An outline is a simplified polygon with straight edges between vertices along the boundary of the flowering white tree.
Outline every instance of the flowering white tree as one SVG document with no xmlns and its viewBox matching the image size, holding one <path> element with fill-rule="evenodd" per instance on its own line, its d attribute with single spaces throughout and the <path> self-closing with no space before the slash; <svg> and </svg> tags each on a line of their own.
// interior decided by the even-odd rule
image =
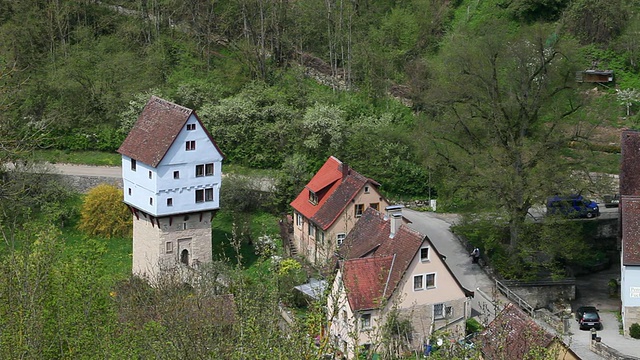
<svg viewBox="0 0 640 360">
<path fill-rule="evenodd" d="M 618 99 L 622 105 L 626 105 L 626 117 L 630 116 L 630 109 L 633 104 L 640 101 L 640 93 L 638 90 L 627 88 L 629 89 L 621 90 L 617 89 L 616 91 Z"/>
</svg>

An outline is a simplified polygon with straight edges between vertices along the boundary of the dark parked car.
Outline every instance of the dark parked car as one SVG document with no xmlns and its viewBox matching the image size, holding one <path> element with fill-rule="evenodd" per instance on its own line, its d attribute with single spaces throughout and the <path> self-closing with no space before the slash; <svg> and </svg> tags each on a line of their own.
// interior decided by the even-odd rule
<svg viewBox="0 0 640 360">
<path fill-rule="evenodd" d="M 595 328 L 598 330 L 602 329 L 602 324 L 599 316 L 598 311 L 594 306 L 582 306 L 576 310 L 575 314 L 581 330 Z"/>
<path fill-rule="evenodd" d="M 619 204 L 620 198 L 619 194 L 615 194 L 613 195 L 605 195 L 604 198 L 604 203 L 606 208 L 619 207 Z"/>
</svg>

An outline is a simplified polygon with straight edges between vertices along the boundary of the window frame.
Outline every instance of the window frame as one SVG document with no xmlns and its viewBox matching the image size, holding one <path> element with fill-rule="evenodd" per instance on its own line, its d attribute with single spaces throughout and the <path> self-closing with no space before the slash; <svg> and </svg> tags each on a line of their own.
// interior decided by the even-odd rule
<svg viewBox="0 0 640 360">
<path fill-rule="evenodd" d="M 170 254 L 173 253 L 173 243 L 172 241 L 169 241 L 165 242 L 165 252 L 166 254 Z"/>
<path fill-rule="evenodd" d="M 413 290 L 416 291 L 420 291 L 425 290 L 424 281 L 424 274 L 420 274 L 418 275 L 414 275 L 413 278 Z M 418 280 L 419 278 L 419 287 L 415 286 L 418 284 L 416 280 Z"/>
<path fill-rule="evenodd" d="M 197 164 L 195 167 L 195 176 L 198 177 L 204 177 L 204 168 L 205 170 L 204 164 Z"/>
<path fill-rule="evenodd" d="M 427 273 L 429 274 L 425 274 L 425 285 L 424 283 L 425 289 L 429 289 L 436 288 L 436 273 Z M 429 281 L 430 277 L 432 280 L 431 285 L 429 285 Z"/>
<path fill-rule="evenodd" d="M 204 189 L 196 189 L 195 192 L 195 202 L 198 203 L 204 203 Z"/>
<path fill-rule="evenodd" d="M 377 211 L 379 211 L 379 203 L 377 202 L 375 203 L 370 203 L 369 206 L 370 207 Z"/>
<path fill-rule="evenodd" d="M 372 325 L 371 326 L 372 314 L 369 312 L 364 312 L 366 313 L 361 313 L 359 318 L 361 331 L 371 329 Z"/>
<path fill-rule="evenodd" d="M 309 237 L 311 237 L 315 238 L 316 226 L 310 222 L 309 223 L 308 228 L 308 232 L 307 232 Z"/>
<path fill-rule="evenodd" d="M 166 199 L 167 207 L 172 207 L 173 205 L 173 200 L 172 198 L 168 198 Z"/>
<path fill-rule="evenodd" d="M 131 170 L 135 172 L 137 169 L 137 161 L 135 159 L 131 159 L 130 166 L 131 164 Z"/>
<path fill-rule="evenodd" d="M 316 193 L 310 190 L 309 191 L 309 202 L 314 205 L 317 205 L 318 203 L 318 197 Z"/>
<path fill-rule="evenodd" d="M 185 151 L 195 151 L 196 149 L 196 141 L 194 140 L 189 140 L 185 142 Z"/>
<path fill-rule="evenodd" d="M 215 172 L 215 168 L 214 163 L 206 163 L 205 166 L 205 170 L 204 172 L 205 176 L 213 176 Z"/>
<path fill-rule="evenodd" d="M 214 201 L 214 195 L 213 188 L 205 188 L 205 202 L 210 202 Z"/>
<path fill-rule="evenodd" d="M 193 123 L 188 124 L 190 123 L 186 124 L 186 130 L 188 131 L 192 131 L 196 129 L 196 125 L 197 124 Z"/>
<path fill-rule="evenodd" d="M 173 178 L 176 179 L 180 179 L 180 172 L 178 171 L 173 171 Z"/>
<path fill-rule="evenodd" d="M 298 228 L 302 229 L 304 223 L 303 219 L 302 214 L 298 213 L 296 213 L 296 224 L 298 227 Z"/>
<path fill-rule="evenodd" d="M 338 233 L 336 236 L 336 243 L 339 248 L 342 244 L 343 244 L 347 234 L 345 233 Z"/>
<path fill-rule="evenodd" d="M 362 216 L 364 212 L 364 204 L 355 204 L 354 207 L 354 214 L 356 218 L 358 218 Z"/>
<path fill-rule="evenodd" d="M 424 246 L 420 248 L 420 261 L 423 262 L 429 262 L 430 260 L 430 247 L 428 246 Z M 423 251 L 425 251 L 426 249 L 426 257 L 423 256 Z"/>
</svg>

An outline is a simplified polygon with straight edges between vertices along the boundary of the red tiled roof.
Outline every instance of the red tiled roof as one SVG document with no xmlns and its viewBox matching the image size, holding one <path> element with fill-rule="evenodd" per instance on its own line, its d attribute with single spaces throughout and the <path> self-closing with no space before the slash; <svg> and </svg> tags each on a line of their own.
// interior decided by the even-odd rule
<svg viewBox="0 0 640 360">
<path fill-rule="evenodd" d="M 162 99 L 152 95 L 135 124 L 117 152 L 148 165 L 155 167 L 160 163 L 184 126 L 189 117 L 194 114 L 201 127 L 222 156 L 222 153 L 213 139 L 193 110 L 187 108 Z"/>
<path fill-rule="evenodd" d="M 394 265 L 394 256 L 388 256 L 386 257 L 375 257 L 349 260 L 344 262 L 343 271 L 343 280 L 345 288 L 348 289 L 347 296 L 350 306 L 353 311 L 365 310 L 377 308 L 385 297 L 385 290 L 388 280 L 390 271 Z"/>
<path fill-rule="evenodd" d="M 442 259 L 442 257 L 429 238 L 403 224 L 399 228 L 393 238 L 389 237 L 391 226 L 390 221 L 382 214 L 372 208 L 367 208 L 345 239 L 339 251 L 339 258 L 346 259 L 345 265 L 356 260 L 378 258 L 394 257 L 394 262 L 384 294 L 386 300 L 392 295 L 401 281 L 412 261 L 417 255 L 424 241 L 429 242 L 430 250 L 436 259 Z M 444 260 L 443 264 L 459 288 L 468 296 L 474 296 L 472 292 L 463 287 Z M 360 288 L 349 288 L 347 282 L 344 283 L 349 293 L 356 293 L 352 296 L 364 298 L 370 295 L 366 292 L 359 294 Z M 365 303 L 372 303 L 371 299 Z M 365 270 L 359 270 L 359 274 Z"/>
<path fill-rule="evenodd" d="M 380 185 L 371 179 L 365 177 L 353 170 L 332 155 L 318 171 L 296 198 L 290 205 L 298 212 L 324 230 L 327 230 L 343 212 L 346 207 L 349 203 L 367 183 L 375 187 Z M 309 191 L 315 192 L 318 196 L 318 203 L 315 205 L 309 201 Z"/>
<path fill-rule="evenodd" d="M 554 336 L 538 324 L 514 304 L 509 303 L 503 310 L 487 327 L 480 335 L 480 341 L 485 358 L 492 359 L 522 359 L 531 351 L 535 351 L 536 348 L 548 348 L 555 338 Z"/>
</svg>

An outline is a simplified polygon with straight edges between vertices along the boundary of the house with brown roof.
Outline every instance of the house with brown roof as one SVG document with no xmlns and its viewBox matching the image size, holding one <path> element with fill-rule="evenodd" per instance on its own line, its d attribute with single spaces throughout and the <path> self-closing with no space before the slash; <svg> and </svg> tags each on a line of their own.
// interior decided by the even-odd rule
<svg viewBox="0 0 640 360">
<path fill-rule="evenodd" d="M 482 358 L 487 360 L 498 359 L 508 359 L 513 360 L 530 359 L 534 355 L 546 355 L 544 359 L 553 358 L 560 360 L 581 360 L 559 337 L 547 330 L 514 304 L 509 303 L 477 338 L 475 343 L 480 347 Z"/>
<path fill-rule="evenodd" d="M 378 353 L 388 324 L 392 321 L 404 324 L 405 333 L 400 336 L 404 350 L 421 350 L 433 333 L 439 331 L 457 339 L 464 337 L 466 319 L 470 317 L 470 300 L 474 293 L 462 286 L 447 264 L 444 257 L 436 248 L 428 237 L 408 227 L 403 220 L 400 206 L 387 207 L 386 215 L 372 208 L 367 209 L 348 235 L 338 253 L 338 268 L 328 300 L 328 323 L 330 341 L 348 358 L 353 358 L 364 348 Z"/>
<path fill-rule="evenodd" d="M 360 174 L 332 155 L 318 171 L 290 205 L 293 209 L 293 219 L 294 223 L 293 240 L 297 253 L 305 257 L 313 264 L 324 265 L 334 254 L 356 222 L 363 214 L 366 208 L 372 208 L 378 210 L 388 206 L 388 202 L 378 190 L 380 185 L 375 181 Z"/>
<path fill-rule="evenodd" d="M 154 96 L 147 103 L 118 151 L 122 156 L 122 172 L 125 203 L 131 211 L 133 219 L 133 273 L 153 279 L 165 267 L 172 268 L 178 265 L 192 267 L 212 260 L 212 241 L 211 222 L 219 207 L 219 194 L 221 182 L 223 155 L 212 137 L 198 117 L 195 111 Z"/>
<path fill-rule="evenodd" d="M 619 207 L 621 231 L 619 233 L 621 237 L 621 312 L 624 335 L 629 336 L 630 326 L 635 323 L 640 323 L 640 132 L 630 130 L 622 131 L 621 140 L 621 152 L 622 156 L 620 178 L 620 194 L 621 198 Z"/>
</svg>

